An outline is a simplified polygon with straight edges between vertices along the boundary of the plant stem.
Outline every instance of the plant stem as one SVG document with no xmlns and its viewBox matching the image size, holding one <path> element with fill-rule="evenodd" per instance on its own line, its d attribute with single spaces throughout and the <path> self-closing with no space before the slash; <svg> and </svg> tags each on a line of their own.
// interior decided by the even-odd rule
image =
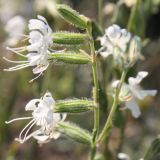
<svg viewBox="0 0 160 160">
<path fill-rule="evenodd" d="M 127 72 L 127 70 L 124 70 L 121 76 L 121 79 L 119 85 L 117 86 L 115 95 L 112 107 L 106 122 L 104 127 L 98 139 L 98 144 L 102 143 L 104 139 L 108 136 L 110 129 L 112 125 L 113 120 L 117 107 L 118 103 L 118 99 L 121 88 L 126 76 Z"/>
<path fill-rule="evenodd" d="M 133 28 L 134 24 L 133 23 L 135 19 L 136 13 L 137 15 L 138 6 L 140 5 L 141 1 L 142 0 L 137 0 L 136 4 L 134 5 L 131 11 L 131 13 L 128 21 L 127 30 L 131 32 Z"/>
<path fill-rule="evenodd" d="M 99 131 L 99 86 L 98 81 L 97 68 L 96 55 L 95 51 L 94 42 L 92 35 L 92 25 L 90 21 L 88 24 L 87 33 L 90 39 L 89 45 L 90 45 L 91 54 L 92 58 L 92 70 L 94 86 L 93 89 L 93 97 L 95 105 L 94 114 L 94 126 L 93 130 L 92 147 L 91 156 L 91 160 L 93 160 L 95 156 L 97 148 L 96 147 L 97 136 Z"/>
<path fill-rule="evenodd" d="M 100 26 L 102 27 L 103 24 L 102 19 L 103 19 L 102 14 L 102 1 L 104 0 L 98 0 L 98 21 Z"/>
</svg>

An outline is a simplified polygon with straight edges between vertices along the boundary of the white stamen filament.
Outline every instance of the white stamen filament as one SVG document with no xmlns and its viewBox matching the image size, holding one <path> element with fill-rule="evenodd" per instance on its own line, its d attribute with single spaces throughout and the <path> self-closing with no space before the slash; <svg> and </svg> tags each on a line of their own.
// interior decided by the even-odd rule
<svg viewBox="0 0 160 160">
<path fill-rule="evenodd" d="M 26 63 L 30 61 L 13 61 L 5 57 L 3 57 L 4 60 L 11 63 Z"/>
<path fill-rule="evenodd" d="M 36 122 L 35 120 L 30 126 L 26 132 L 22 141 L 23 142 L 27 141 L 26 140 L 27 135 L 28 133 L 35 124 Z"/>
<path fill-rule="evenodd" d="M 39 76 L 37 76 L 28 82 L 31 83 L 35 80 L 39 78 L 43 73 L 44 72 L 41 72 L 37 75 Z"/>
<path fill-rule="evenodd" d="M 23 52 L 26 51 L 26 47 L 13 48 L 7 47 L 5 48 L 10 51 L 11 51 L 16 54 L 18 55 L 26 58 L 27 56 L 24 55 L 19 52 Z"/>
<path fill-rule="evenodd" d="M 24 120 L 34 118 L 32 117 L 23 117 L 21 118 L 16 118 L 9 121 L 5 121 L 6 124 L 12 123 L 12 122 L 20 120 Z"/>
<path fill-rule="evenodd" d="M 22 65 L 17 65 L 17 66 L 6 69 L 3 70 L 5 71 L 13 71 L 18 70 L 29 67 L 31 65 L 29 64 L 20 64 Z"/>
<path fill-rule="evenodd" d="M 34 119 L 30 121 L 22 130 L 19 135 L 19 139 L 22 140 L 22 135 L 25 130 L 29 127 L 30 129 L 30 124 L 32 127 L 32 124 L 35 124 L 35 120 Z M 27 131 L 28 131 L 28 130 L 27 129 Z"/>
<path fill-rule="evenodd" d="M 27 136 L 26 136 L 24 141 L 23 142 L 23 143 L 32 137 L 37 134 L 37 130 L 31 133 Z M 22 140 L 18 139 L 20 138 L 15 138 L 15 140 L 21 142 L 22 144 Z"/>
</svg>

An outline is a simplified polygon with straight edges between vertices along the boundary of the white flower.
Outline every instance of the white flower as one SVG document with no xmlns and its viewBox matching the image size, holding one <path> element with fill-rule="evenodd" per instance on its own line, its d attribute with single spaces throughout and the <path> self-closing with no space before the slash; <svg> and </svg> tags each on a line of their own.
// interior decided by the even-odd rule
<svg viewBox="0 0 160 160">
<path fill-rule="evenodd" d="M 100 38 L 100 42 L 102 46 L 100 54 L 104 57 L 106 58 L 107 57 L 110 55 L 112 55 L 115 63 L 117 65 L 125 65 L 125 67 L 132 66 L 136 61 L 138 59 L 143 56 L 140 54 L 141 48 L 141 41 L 139 37 L 137 36 L 131 37 L 131 33 L 127 32 L 127 30 L 126 29 L 122 29 L 117 25 L 113 24 L 112 26 L 108 27 L 105 31 L 105 32 L 104 36 Z"/>
<path fill-rule="evenodd" d="M 101 45 L 103 46 L 105 50 L 102 52 L 101 53 L 102 56 L 106 57 L 112 54 L 112 55 L 115 56 L 115 60 L 120 53 L 120 55 L 122 54 L 126 51 L 127 45 L 127 44 L 129 41 L 131 37 L 131 35 L 126 29 L 122 29 L 117 25 L 113 24 L 113 25 L 109 27 L 105 30 L 105 34 L 104 36 L 100 38 Z"/>
<path fill-rule="evenodd" d="M 52 50 L 49 48 L 52 44 L 52 31 L 47 22 L 45 18 L 41 16 L 37 16 L 38 19 L 31 19 L 28 26 L 30 31 L 29 35 L 27 37 L 29 40 L 30 45 L 26 46 L 27 47 L 11 48 L 7 47 L 7 49 L 21 56 L 26 58 L 28 60 L 20 61 L 12 61 L 4 57 L 5 60 L 12 63 L 19 63 L 19 65 L 12 67 L 8 69 L 5 69 L 5 71 L 13 71 L 28 67 L 33 66 L 31 67 L 36 67 L 33 69 L 33 73 L 38 75 L 35 79 L 39 77 L 45 71 L 49 65 L 49 53 L 50 55 L 53 50 Z M 28 53 L 29 54 L 25 55 L 22 53 L 24 52 L 27 51 Z"/>
<path fill-rule="evenodd" d="M 25 19 L 21 16 L 15 16 L 9 20 L 5 26 L 5 30 L 8 34 L 8 37 L 5 43 L 12 46 L 17 44 L 21 38 L 23 33 L 25 29 L 26 23 Z"/>
<path fill-rule="evenodd" d="M 120 101 L 126 102 L 125 103 L 126 108 L 130 109 L 133 116 L 133 117 L 138 118 L 141 114 L 141 112 L 137 103 L 137 99 L 142 100 L 147 96 L 155 96 L 157 92 L 156 90 L 143 90 L 139 85 L 142 80 L 148 75 L 148 72 L 143 71 L 139 72 L 135 78 L 134 77 L 130 77 L 128 80 L 128 84 L 123 83 L 119 96 Z M 114 81 L 112 87 L 113 85 L 113 89 L 114 88 L 118 85 L 119 81 Z"/>
<path fill-rule="evenodd" d="M 123 153 L 118 153 L 118 157 L 117 155 L 118 160 L 130 160 L 130 158 L 127 154 Z"/>
<path fill-rule="evenodd" d="M 53 113 L 53 109 L 55 104 L 54 98 L 53 100 L 51 93 L 47 92 L 41 99 L 34 99 L 28 102 L 25 108 L 26 111 L 32 111 L 32 115 L 31 117 L 27 117 L 17 118 L 7 122 L 5 123 L 10 123 L 18 120 L 22 120 L 31 119 L 31 120 L 22 130 L 19 135 L 19 136 L 20 137 L 15 139 L 21 143 L 23 143 L 32 137 L 36 139 L 40 143 L 45 143 L 51 140 L 52 138 L 57 139 L 60 135 L 60 133 L 55 131 L 55 128 L 58 123 L 65 120 L 67 114 Z M 36 125 L 40 128 L 33 132 L 29 134 L 28 134 L 32 127 Z"/>
</svg>

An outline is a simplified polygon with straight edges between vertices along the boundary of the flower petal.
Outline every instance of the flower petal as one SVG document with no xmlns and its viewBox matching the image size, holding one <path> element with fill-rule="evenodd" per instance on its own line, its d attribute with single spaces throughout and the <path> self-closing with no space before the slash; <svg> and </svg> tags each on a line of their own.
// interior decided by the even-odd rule
<svg viewBox="0 0 160 160">
<path fill-rule="evenodd" d="M 142 100 L 147 96 L 155 96 L 157 94 L 157 90 L 139 90 L 141 91 L 137 92 L 138 94 L 137 95 L 140 100 Z"/>
<path fill-rule="evenodd" d="M 55 104 L 55 100 L 53 98 L 51 93 L 50 92 L 46 92 L 44 96 L 42 98 L 47 104 L 49 106 L 51 106 L 51 107 L 52 110 L 54 106 L 53 103 L 54 104 Z M 53 105 L 52 107 L 51 105 Z"/>
<path fill-rule="evenodd" d="M 38 66 L 36 67 L 32 70 L 34 74 L 42 73 L 43 72 L 48 68 L 49 64 L 50 63 L 47 64 L 42 66 Z"/>
<path fill-rule="evenodd" d="M 31 100 L 26 104 L 25 109 L 27 111 L 32 111 L 36 109 L 38 105 L 38 104 L 42 102 L 42 100 L 38 99 L 33 99 Z"/>
<path fill-rule="evenodd" d="M 126 109 L 127 107 L 131 112 L 131 113 L 134 118 L 138 118 L 141 114 L 141 112 L 138 105 L 137 104 L 136 100 L 133 98 L 134 99 L 129 100 L 131 101 L 125 102 Z"/>
<path fill-rule="evenodd" d="M 137 78 L 131 77 L 128 79 L 129 85 L 133 85 L 131 86 L 139 84 L 148 74 L 148 72 L 144 71 L 140 71 L 142 72 L 138 72 L 137 76 L 135 77 Z"/>
</svg>

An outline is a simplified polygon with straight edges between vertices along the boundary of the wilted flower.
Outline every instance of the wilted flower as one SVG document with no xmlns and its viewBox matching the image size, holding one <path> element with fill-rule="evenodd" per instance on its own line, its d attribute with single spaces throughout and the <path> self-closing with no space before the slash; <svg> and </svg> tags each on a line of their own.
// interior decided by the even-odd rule
<svg viewBox="0 0 160 160">
<path fill-rule="evenodd" d="M 23 33 L 25 29 L 26 23 L 25 19 L 21 16 L 16 16 L 12 18 L 7 22 L 7 24 L 5 26 L 5 30 L 8 34 L 8 37 L 5 43 L 8 45 L 16 45 L 22 37 Z"/>
<path fill-rule="evenodd" d="M 36 78 L 40 76 L 46 70 L 49 65 L 49 53 L 50 55 L 53 50 L 52 50 L 49 48 L 52 43 L 52 31 L 45 18 L 41 16 L 36 16 L 39 18 L 37 19 L 31 19 L 28 26 L 30 31 L 29 35 L 27 36 L 29 40 L 30 45 L 22 47 L 16 48 L 11 48 L 7 47 L 7 49 L 23 57 L 27 58 L 27 60 L 21 61 L 12 61 L 4 57 L 5 60 L 12 63 L 18 63 L 19 65 L 6 69 L 4 70 L 7 71 L 13 71 L 28 67 L 33 66 L 35 66 L 34 70 L 33 68 L 33 73 L 38 75 Z M 27 55 L 21 54 L 26 51 L 29 53 Z"/>
<path fill-rule="evenodd" d="M 139 85 L 142 80 L 148 75 L 148 72 L 143 71 L 139 72 L 135 78 L 134 77 L 130 77 L 128 80 L 128 84 L 124 83 L 122 86 L 119 96 L 120 101 L 126 102 L 125 103 L 126 108 L 130 109 L 133 116 L 133 117 L 138 118 L 140 116 L 141 112 L 139 108 L 137 103 L 137 99 L 142 100 L 147 96 L 155 96 L 157 92 L 156 90 L 142 90 L 140 86 Z M 119 83 L 119 81 L 114 81 L 112 86 L 115 88 Z"/>
<path fill-rule="evenodd" d="M 54 99 L 52 97 L 51 93 L 47 92 L 41 99 L 34 99 L 28 102 L 24 109 L 27 111 L 32 111 L 32 116 L 28 117 L 17 118 L 10 121 L 5 122 L 7 123 L 11 123 L 18 120 L 22 120 L 31 119 L 31 120 L 22 130 L 19 135 L 19 136 L 20 137 L 15 139 L 21 143 L 23 143 L 32 137 L 36 139 L 40 143 L 45 143 L 49 141 L 53 138 L 53 139 L 57 139 L 60 135 L 60 133 L 55 131 L 55 128 L 58 123 L 65 120 L 66 116 L 66 114 L 54 113 L 53 110 L 55 103 Z M 35 127 L 35 125 L 39 127 L 41 127 L 35 131 L 31 132 L 33 133 L 28 134 L 34 125 Z"/>
<path fill-rule="evenodd" d="M 138 59 L 141 57 L 142 57 L 140 53 L 141 51 L 141 41 L 139 37 L 137 36 L 131 37 L 131 33 L 127 32 L 127 30 L 126 29 L 122 29 L 117 25 L 114 24 L 106 29 L 105 31 L 105 35 L 104 36 L 100 38 L 100 41 L 102 46 L 100 54 L 104 57 L 109 57 L 107 56 L 112 55 L 115 63 L 117 65 L 126 66 L 124 67 L 132 66 L 136 61 Z"/>
</svg>

